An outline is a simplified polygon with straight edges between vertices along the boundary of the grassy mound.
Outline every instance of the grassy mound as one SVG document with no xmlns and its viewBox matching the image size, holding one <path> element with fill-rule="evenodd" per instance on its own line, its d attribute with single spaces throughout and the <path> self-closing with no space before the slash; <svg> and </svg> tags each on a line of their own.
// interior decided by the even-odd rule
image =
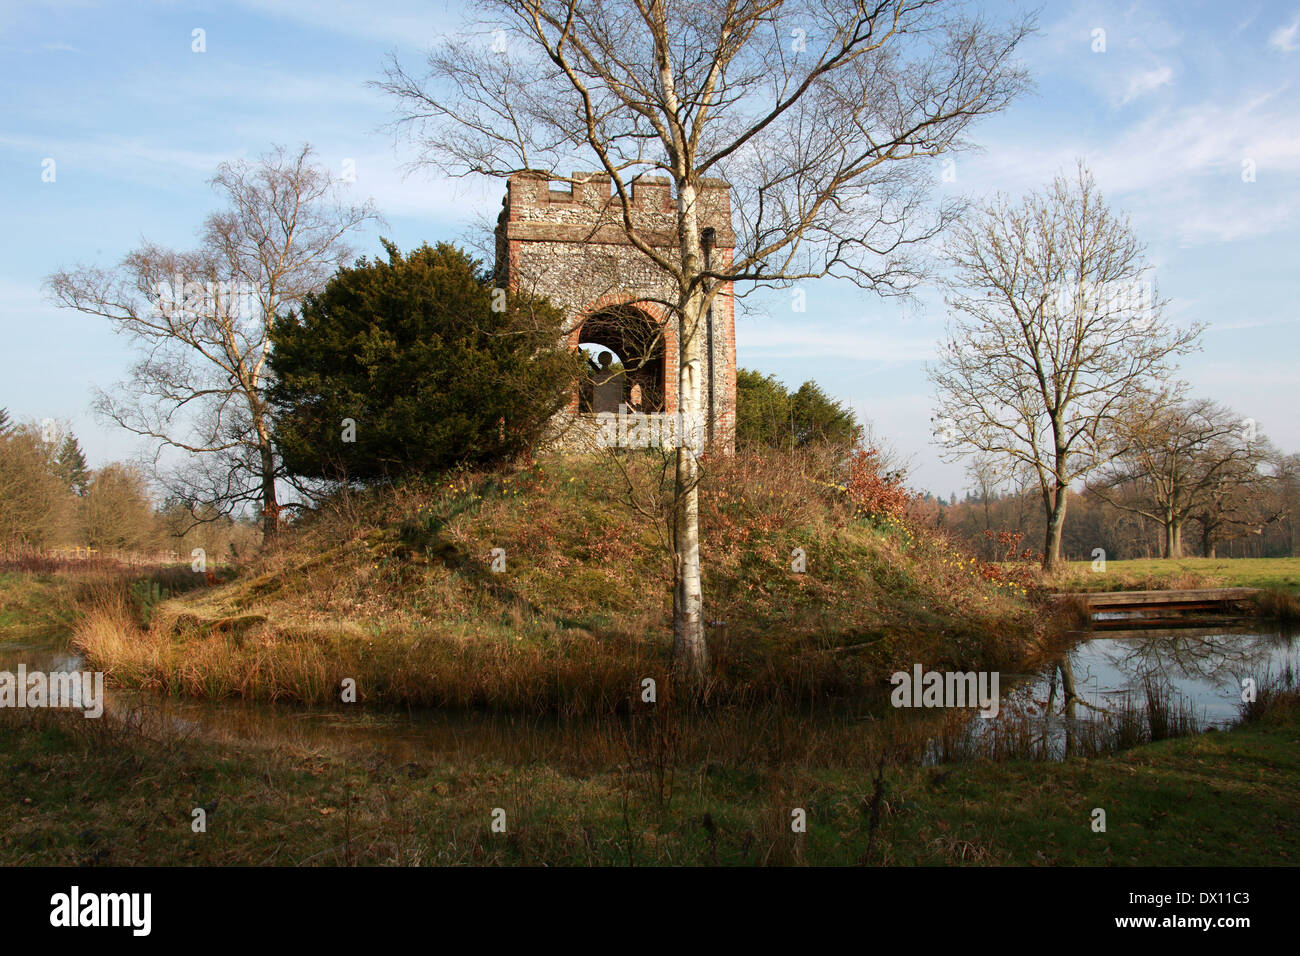
<svg viewBox="0 0 1300 956">
<path fill-rule="evenodd" d="M 340 496 L 296 523 L 277 547 L 234 581 L 160 604 L 148 629 L 140 628 L 122 602 L 102 602 L 77 628 L 75 644 L 120 683 L 203 697 L 337 702 L 348 678 L 363 702 L 587 713 L 627 707 L 645 677 L 656 679 L 661 700 L 670 690 L 671 613 L 670 472 L 652 455 L 619 457 L 556 457 L 513 471 L 460 473 L 435 482 Z M 712 660 L 708 694 L 714 701 L 807 701 L 856 696 L 882 686 L 891 671 L 913 665 L 987 670 L 1019 667 L 1037 648 L 1035 615 L 1019 585 L 986 580 L 985 568 L 937 536 L 860 518 L 840 490 L 805 475 L 795 459 L 737 456 L 709 461 L 700 493 L 706 612 Z"/>
</svg>

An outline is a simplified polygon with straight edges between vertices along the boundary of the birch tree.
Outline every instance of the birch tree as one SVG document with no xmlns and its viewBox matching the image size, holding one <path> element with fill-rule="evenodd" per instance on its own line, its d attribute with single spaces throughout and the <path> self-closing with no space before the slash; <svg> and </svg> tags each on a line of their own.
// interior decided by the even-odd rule
<svg viewBox="0 0 1300 956">
<path fill-rule="evenodd" d="M 959 148 L 972 121 L 1004 108 L 1028 83 L 1013 54 L 1031 26 L 1027 19 L 993 26 L 959 4 L 902 0 L 486 0 L 480 28 L 430 51 L 420 69 L 409 70 L 394 58 L 379 85 L 395 98 L 399 125 L 418 144 L 420 161 L 450 175 L 503 177 L 535 169 L 561 181 L 582 166 L 609 175 L 626 239 L 663 274 L 674 291 L 662 305 L 679 330 L 679 410 L 691 422 L 702 412 L 701 319 L 726 283 L 786 284 L 828 276 L 842 276 L 880 294 L 907 292 L 922 276 L 922 245 L 950 223 L 956 209 L 927 202 L 930 186 L 940 178 L 932 158 Z M 699 459 L 690 449 L 676 450 L 672 548 L 674 656 L 687 678 L 701 679 L 707 668 L 699 529 Z M 655 245 L 632 221 L 631 185 L 637 176 L 667 176 L 675 198 L 675 242 Z M 708 256 L 698 200 L 706 176 L 730 183 L 737 245 L 729 262 Z"/>
<path fill-rule="evenodd" d="M 47 279 L 47 288 L 57 304 L 108 319 L 140 352 L 128 380 L 111 392 L 99 391 L 95 407 L 102 416 L 152 443 L 160 483 L 195 516 L 237 514 L 250 504 L 260 509 L 265 540 L 273 537 L 278 526 L 277 462 L 265 392 L 270 322 L 293 309 L 354 255 L 344 237 L 377 216 L 371 204 L 347 203 L 330 171 L 314 163 L 312 149 L 305 145 L 294 152 L 278 146 L 255 162 L 222 162 L 212 182 L 226 206 L 206 219 L 194 251 L 175 251 L 146 242 L 111 269 L 83 266 L 57 272 Z M 182 464 L 164 472 L 170 453 L 179 453 Z"/>
<path fill-rule="evenodd" d="M 1043 567 L 1050 571 L 1061 563 L 1061 542 L 1069 487 L 1107 459 L 1105 431 L 1134 389 L 1154 387 L 1170 375 L 1176 357 L 1193 349 L 1202 326 L 1177 327 L 1164 320 L 1164 307 L 1141 245 L 1126 218 L 1109 210 L 1088 170 L 1080 163 L 1074 177 L 1058 176 L 1048 190 L 1031 192 L 1018 204 L 1000 196 L 957 227 L 948 251 L 953 265 L 950 326 L 929 376 L 936 388 L 936 434 L 951 458 L 979 452 L 1005 458 L 1033 469 L 1046 518 Z"/>
</svg>

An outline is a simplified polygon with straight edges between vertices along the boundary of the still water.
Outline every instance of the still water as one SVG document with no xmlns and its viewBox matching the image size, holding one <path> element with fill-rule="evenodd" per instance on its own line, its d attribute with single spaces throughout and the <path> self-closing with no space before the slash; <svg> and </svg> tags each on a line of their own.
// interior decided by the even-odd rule
<svg viewBox="0 0 1300 956">
<path fill-rule="evenodd" d="M 996 718 L 950 720 L 928 740 L 921 757 L 924 763 L 938 763 L 982 757 L 1001 759 L 1060 759 L 1068 755 L 1092 756 L 1155 739 L 1229 727 L 1240 718 L 1244 692 L 1264 687 L 1287 672 L 1300 673 L 1300 631 L 1274 622 L 1252 622 L 1247 625 L 1078 632 L 1071 647 L 1040 672 L 1008 681 L 1004 674 L 1002 706 Z"/>
<path fill-rule="evenodd" d="M 981 756 L 1057 759 L 1069 753 L 1090 752 L 1078 742 L 1098 738 L 1099 728 L 1146 708 L 1151 688 L 1201 729 L 1228 726 L 1238 717 L 1244 679 L 1251 678 L 1259 684 L 1289 668 L 1300 672 L 1300 630 L 1260 621 L 1247 626 L 1077 633 L 1070 649 L 1038 674 L 1002 677 L 1003 702 L 997 716 L 986 721 L 967 712 L 945 715 L 946 728 L 928 739 L 919 756 L 927 764 Z M 451 760 L 489 755 L 507 760 L 568 759 L 576 753 L 607 754 L 622 749 L 627 729 L 618 721 L 569 722 L 554 718 L 430 711 L 400 712 L 169 698 L 109 688 L 106 710 L 120 717 L 158 712 L 177 732 L 299 747 L 354 747 L 400 761 L 436 756 Z M 30 671 L 81 670 L 84 663 L 60 641 L 0 642 L 0 671 L 16 672 L 20 662 Z"/>
<path fill-rule="evenodd" d="M 1244 681 L 1252 678 L 1257 684 L 1290 668 L 1300 670 L 1300 646 L 1295 629 L 1284 629 L 1274 623 L 1230 630 L 1223 627 L 1120 631 L 1110 630 L 1079 643 L 1062 659 L 1072 674 L 1075 691 L 1088 709 L 1111 707 L 1118 699 L 1144 697 L 1148 683 L 1178 696 L 1204 726 L 1225 727 L 1238 717 Z M 1012 692 L 1012 697 L 1046 700 L 1054 677 L 1060 687 L 1059 668 L 1055 675 L 1049 671 Z"/>
</svg>

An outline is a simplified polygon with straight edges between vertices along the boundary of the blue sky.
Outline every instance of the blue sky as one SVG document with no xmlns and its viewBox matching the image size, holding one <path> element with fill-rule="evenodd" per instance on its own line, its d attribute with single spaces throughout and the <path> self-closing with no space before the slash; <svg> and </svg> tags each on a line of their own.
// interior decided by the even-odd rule
<svg viewBox="0 0 1300 956">
<path fill-rule="evenodd" d="M 52 307 L 40 289 L 46 274 L 80 262 L 109 266 L 144 240 L 186 248 L 217 200 L 206 183 L 221 160 L 255 156 L 272 144 L 310 142 L 333 169 L 354 161 L 357 197 L 372 196 L 389 223 L 382 231 L 404 248 L 439 239 L 463 240 L 500 207 L 501 184 L 453 182 L 403 170 L 411 155 L 384 130 L 392 105 L 365 83 L 377 77 L 389 50 L 412 64 L 425 46 L 464 23 L 467 14 L 453 2 L 120 2 L 3 0 L 0 4 L 0 326 L 0 403 L 17 419 L 69 419 L 95 465 L 133 454 L 132 437 L 95 420 L 89 410 L 92 385 L 106 387 L 123 377 L 132 353 L 103 321 Z M 1001 190 L 1017 196 L 1084 158 L 1110 203 L 1130 214 L 1176 322 L 1207 322 L 1203 351 L 1185 360 L 1180 373 L 1196 393 L 1231 405 L 1287 451 L 1300 451 L 1296 362 L 1300 344 L 1300 3 L 1111 3 L 1082 1 L 1041 5 L 1040 30 L 1022 52 L 1037 81 L 1036 93 L 974 129 L 980 152 L 956 158 L 956 179 L 939 187 L 977 198 Z M 912 462 L 913 484 L 945 495 L 967 487 L 962 465 L 942 462 L 928 435 L 932 395 L 923 369 L 945 327 L 943 300 L 927 291 L 910 304 L 875 299 L 850 286 L 826 282 L 806 287 L 807 312 L 791 312 L 788 293 L 757 296 L 738 318 L 738 361 L 796 384 L 811 377 L 852 406 Z M 378 251 L 378 230 L 357 238 L 362 252 Z M 194 29 L 205 30 L 206 53 L 191 52 Z M 989 14 L 1002 16 L 1021 5 L 990 2 Z M 44 160 L 55 160 L 55 182 L 41 182 Z M 1105 30 L 1105 52 L 1094 52 L 1096 30 Z M 1254 162 L 1254 182 L 1242 181 L 1246 160 Z"/>
</svg>

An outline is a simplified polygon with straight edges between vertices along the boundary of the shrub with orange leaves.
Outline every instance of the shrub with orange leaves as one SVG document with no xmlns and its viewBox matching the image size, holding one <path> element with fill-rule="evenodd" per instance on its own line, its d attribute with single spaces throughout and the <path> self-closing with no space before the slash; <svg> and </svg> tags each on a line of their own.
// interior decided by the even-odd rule
<svg viewBox="0 0 1300 956">
<path fill-rule="evenodd" d="M 1005 530 L 997 531 L 986 529 L 984 533 L 993 546 L 994 558 L 992 562 L 981 562 L 981 574 L 985 579 L 996 583 L 1013 582 L 1028 588 L 1037 582 L 1037 562 L 1041 562 L 1042 555 L 1029 548 L 1021 548 L 1024 533 Z"/>
<path fill-rule="evenodd" d="M 903 519 L 912 496 L 903 485 L 904 475 L 901 470 L 889 471 L 884 470 L 883 456 L 879 449 L 872 447 L 854 449 L 848 464 L 848 478 L 845 490 L 857 513 L 862 517 Z"/>
</svg>

